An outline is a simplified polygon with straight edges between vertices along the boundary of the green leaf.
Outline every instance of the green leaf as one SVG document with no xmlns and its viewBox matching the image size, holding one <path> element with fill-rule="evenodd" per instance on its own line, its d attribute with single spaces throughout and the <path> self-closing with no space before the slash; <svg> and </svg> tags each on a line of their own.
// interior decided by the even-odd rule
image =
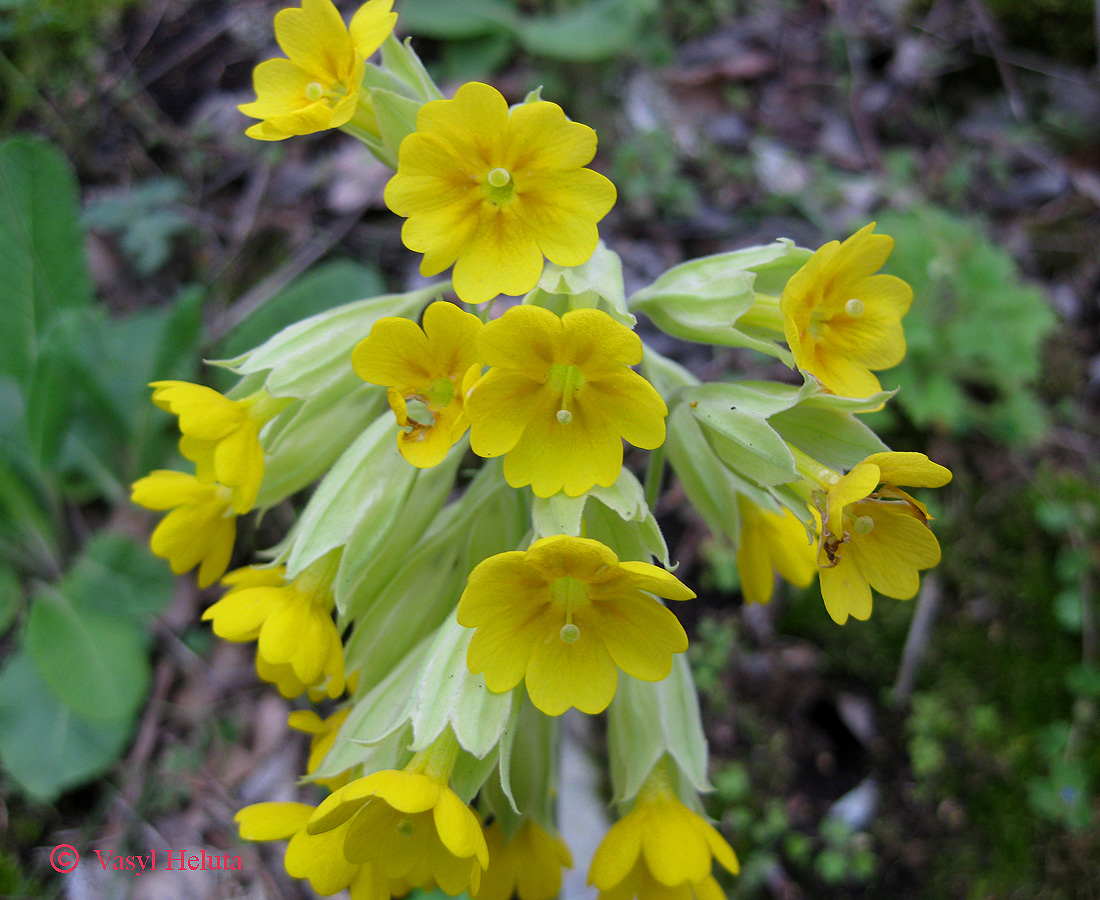
<svg viewBox="0 0 1100 900">
<path fill-rule="evenodd" d="M 654 10 L 656 4 L 634 0 L 593 0 L 583 5 L 557 14 L 523 20 L 517 29 L 520 41 L 528 52 L 556 59 L 578 62 L 600 61 L 623 55 L 636 46 L 645 20 Z"/>
<path fill-rule="evenodd" d="M 253 312 L 234 328 L 218 348 L 220 356 L 232 357 L 262 343 L 281 330 L 315 314 L 327 311 L 338 305 L 378 294 L 384 290 L 384 282 L 377 270 L 350 260 L 334 260 L 318 265 L 297 279 Z"/>
<path fill-rule="evenodd" d="M 399 7 L 402 26 L 413 34 L 445 40 L 463 39 L 475 37 L 499 30 L 513 30 L 516 24 L 514 5 L 502 0 L 411 0 L 402 0 Z"/>
<path fill-rule="evenodd" d="M 4 287 L 4 326 L 0 331 L 0 372 L 11 374 L 24 383 L 30 378 L 48 324 L 59 310 L 90 305 L 92 286 L 85 259 L 84 236 L 79 220 L 78 189 L 71 167 L 58 150 L 38 138 L 16 137 L 0 142 L 0 266 Z"/>
<path fill-rule="evenodd" d="M 92 723 L 78 715 L 68 706 L 60 702 L 40 676 L 26 654 L 18 653 L 9 659 L 0 676 L 0 762 L 9 775 L 33 798 L 46 802 L 53 800 L 66 789 L 86 781 L 107 769 L 118 758 L 125 746 L 132 730 L 132 721 L 129 716 Z"/>
<path fill-rule="evenodd" d="M 132 715 L 143 701 L 149 684 L 149 665 L 144 645 L 144 630 L 133 624 L 75 606 L 72 600 L 55 588 L 45 586 L 33 598 L 24 633 L 24 646 L 42 679 L 63 703 L 93 721 L 115 720 Z"/>
<path fill-rule="evenodd" d="M 15 570 L 7 564 L 0 564 L 0 637 L 4 634 L 18 613 L 22 605 L 22 588 Z"/>
<path fill-rule="evenodd" d="M 717 456 L 727 467 L 762 486 L 777 485 L 797 480 L 797 474 L 793 457 L 787 445 L 765 418 L 729 406 L 721 400 L 700 400 L 691 410 L 696 419 L 703 425 L 707 440 Z"/>
<path fill-rule="evenodd" d="M 163 612 L 173 600 L 175 579 L 161 561 L 151 556 L 145 546 L 120 533 L 100 532 L 89 540 L 65 581 L 67 594 L 79 610 L 108 616 L 117 621 L 143 624 L 146 618 Z"/>
</svg>

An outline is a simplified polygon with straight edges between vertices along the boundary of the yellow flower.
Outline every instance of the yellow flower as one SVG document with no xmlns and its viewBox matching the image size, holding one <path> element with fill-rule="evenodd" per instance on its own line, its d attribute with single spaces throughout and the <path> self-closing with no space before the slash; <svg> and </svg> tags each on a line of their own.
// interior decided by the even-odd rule
<svg viewBox="0 0 1100 900">
<path fill-rule="evenodd" d="M 262 392 L 244 400 L 234 401 L 205 386 L 179 381 L 158 381 L 150 384 L 154 389 L 152 400 L 160 408 L 178 416 L 181 434 L 180 449 L 183 456 L 196 463 L 196 476 L 203 482 L 217 481 L 231 489 L 234 512 L 242 514 L 252 509 L 264 474 L 264 452 L 259 439 L 259 429 L 291 400 L 275 400 Z"/>
<path fill-rule="evenodd" d="M 203 613 L 203 620 L 212 622 L 214 632 L 224 639 L 237 642 L 257 641 L 257 670 L 262 677 L 288 689 L 325 685 L 329 696 L 335 698 L 344 691 L 345 676 L 342 642 L 331 615 L 335 602 L 330 586 L 336 565 L 331 557 L 324 557 L 289 583 L 285 582 L 282 569 L 265 570 L 250 568 L 234 571 L 224 581 L 231 589 Z M 289 666 L 293 681 L 281 669 Z"/>
<path fill-rule="evenodd" d="M 872 606 L 871 588 L 896 599 L 912 599 L 919 587 L 919 571 L 939 564 L 940 547 L 928 524 L 927 509 L 898 486 L 939 487 L 951 481 L 950 471 L 919 453 L 884 452 L 871 455 L 829 487 L 824 499 L 823 526 L 818 555 L 822 595 L 829 615 L 840 625 L 851 615 L 863 621 L 870 617 Z"/>
<path fill-rule="evenodd" d="M 310 751 L 306 769 L 307 775 L 315 772 L 334 745 L 340 729 L 353 708 L 348 706 L 323 719 L 313 710 L 297 710 L 289 714 L 288 724 L 291 728 L 311 735 Z M 315 780 L 333 792 L 350 781 L 352 773 L 348 770 L 330 778 Z"/>
<path fill-rule="evenodd" d="M 768 603 L 773 595 L 775 572 L 779 573 L 785 580 L 799 587 L 809 586 L 817 572 L 816 552 L 804 525 L 790 510 L 784 509 L 778 513 L 763 509 L 740 494 L 737 501 L 741 517 L 740 540 L 736 556 L 737 568 L 745 601 L 751 603 Z"/>
<path fill-rule="evenodd" d="M 798 368 L 813 374 L 831 393 L 852 397 L 867 397 L 882 389 L 871 369 L 885 369 L 898 364 L 905 356 L 906 346 L 901 321 L 912 301 L 912 289 L 898 277 L 874 273 L 883 265 L 895 244 L 889 236 L 872 233 L 875 223 L 871 223 L 841 243 L 833 240 L 819 249 L 787 283 L 780 301 L 786 338 Z"/>
<path fill-rule="evenodd" d="M 563 867 L 572 868 L 572 857 L 564 841 L 550 834 L 530 818 L 524 820 L 511 840 L 507 841 L 499 820 L 493 822 L 484 830 L 489 854 L 489 865 L 483 876 L 475 900 L 510 900 L 515 894 L 522 900 L 553 900 L 561 891 Z"/>
<path fill-rule="evenodd" d="M 246 134 L 256 139 L 274 141 L 345 125 L 352 121 L 371 131 L 377 125 L 369 99 L 361 87 L 367 59 L 392 32 L 397 15 L 391 12 L 392 0 L 369 0 L 353 16 L 349 31 L 331 0 L 302 0 L 302 7 L 284 9 L 275 15 L 274 25 L 277 41 L 289 59 L 276 58 L 260 63 L 254 70 L 253 77 L 257 100 L 238 107 L 245 115 L 263 120 L 247 129 Z"/>
<path fill-rule="evenodd" d="M 616 690 L 618 668 L 640 680 L 659 681 L 671 672 L 671 654 L 687 650 L 687 637 L 677 618 L 652 595 L 682 601 L 696 595 L 671 574 L 646 562 L 620 561 L 609 548 L 594 540 L 560 535 L 537 540 L 527 551 L 504 552 L 481 562 L 471 573 L 456 610 L 459 623 L 475 630 L 466 657 L 470 672 L 483 674 L 491 692 L 511 691 L 523 679 L 535 707 L 554 717 L 574 706 L 586 713 L 599 713 L 608 706 Z"/>
<path fill-rule="evenodd" d="M 482 326 L 478 318 L 447 302 L 437 301 L 425 310 L 422 329 L 409 319 L 389 316 L 377 322 L 368 336 L 355 347 L 352 356 L 352 367 L 364 381 L 389 387 L 388 398 L 399 425 L 404 429 L 397 436 L 399 451 L 411 463 L 420 468 L 429 468 L 441 463 L 451 446 L 463 437 L 469 425 L 464 408 L 465 389 L 481 373 L 477 358 L 477 336 Z"/>
<path fill-rule="evenodd" d="M 494 88 L 477 82 L 463 85 L 452 100 L 430 101 L 419 110 L 416 132 L 401 141 L 398 170 L 385 189 L 385 202 L 394 213 L 407 218 L 401 234 L 407 248 L 425 254 L 419 271 L 426 276 L 438 274 L 454 263 L 453 288 L 461 299 L 469 303 L 486 302 L 501 293 L 519 296 L 534 288 L 542 272 L 544 255 L 558 265 L 570 267 L 585 263 L 598 245 L 597 222 L 612 208 L 616 194 L 610 180 L 585 167 L 594 157 L 597 139 L 592 128 L 568 120 L 559 106 L 543 100 L 512 108 Z"/>
<path fill-rule="evenodd" d="M 433 881 L 451 897 L 466 891 L 476 895 L 482 871 L 488 866 L 488 849 L 477 817 L 440 778 L 422 771 L 385 770 L 360 778 L 337 790 L 318 807 L 306 829 L 316 837 L 343 829 L 343 855 L 348 862 L 373 866 L 377 877 L 419 886 Z"/>
<path fill-rule="evenodd" d="M 739 863 L 732 849 L 717 830 L 676 798 L 665 782 L 654 785 L 652 777 L 640 794 L 633 810 L 612 826 L 597 849 L 588 874 L 588 882 L 599 888 L 599 900 L 691 900 L 692 896 L 705 900 L 724 900 L 725 895 L 712 874 L 712 858 L 734 875 L 739 872 Z"/>
<path fill-rule="evenodd" d="M 225 572 L 231 557 L 236 534 L 236 517 L 231 508 L 231 489 L 216 483 L 205 483 L 187 473 L 165 470 L 157 470 L 133 483 L 131 498 L 134 503 L 155 510 L 171 510 L 154 530 L 150 541 L 152 552 L 168 560 L 174 573 L 181 574 L 199 564 L 198 585 L 205 589 Z"/>
<path fill-rule="evenodd" d="M 629 367 L 642 361 L 642 344 L 637 335 L 596 309 L 573 310 L 560 318 L 541 306 L 516 306 L 482 329 L 478 341 L 480 361 L 492 367 L 473 387 L 466 402 L 473 451 L 484 457 L 504 456 L 504 479 L 514 488 L 530 484 L 536 496 L 547 497 L 563 489 L 569 496 L 580 496 L 597 484 L 610 487 L 619 476 L 623 458 L 622 438 L 643 449 L 657 449 L 665 440 L 666 405 L 651 385 Z"/>
<path fill-rule="evenodd" d="M 306 804 L 289 802 L 269 802 L 250 805 L 240 810 L 235 817 L 242 839 L 253 841 L 289 840 L 284 859 L 285 869 L 291 877 L 308 880 L 315 891 L 322 896 L 328 896 L 349 888 L 351 900 L 388 900 L 406 894 L 411 886 L 399 880 L 386 880 L 373 865 L 348 863 L 343 854 L 343 842 L 347 832 L 347 825 L 314 836 L 306 831 L 306 825 L 315 808 Z"/>
</svg>

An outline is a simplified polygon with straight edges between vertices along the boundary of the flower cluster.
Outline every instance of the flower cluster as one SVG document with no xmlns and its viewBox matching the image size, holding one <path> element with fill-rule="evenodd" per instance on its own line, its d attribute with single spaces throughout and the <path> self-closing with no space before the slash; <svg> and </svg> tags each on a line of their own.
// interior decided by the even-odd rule
<svg viewBox="0 0 1100 900">
<path fill-rule="evenodd" d="M 839 623 L 871 615 L 873 592 L 908 600 L 941 554 L 925 505 L 907 490 L 946 485 L 951 472 L 921 454 L 890 452 L 858 416 L 888 402 L 875 372 L 896 364 L 906 352 L 901 320 L 914 297 L 905 282 L 880 272 L 893 245 L 871 225 L 813 252 L 783 241 L 682 263 L 627 299 L 617 255 L 599 241 L 598 224 L 616 201 L 613 184 L 594 170 L 596 133 L 536 94 L 512 107 L 494 87 L 470 82 L 444 100 L 409 45 L 392 40 L 391 0 L 368 0 L 346 24 L 330 0 L 306 0 L 275 17 L 275 36 L 288 57 L 257 65 L 249 135 L 264 141 L 341 128 L 395 170 L 384 195 L 426 277 L 453 267 L 452 278 L 409 293 L 369 298 L 300 321 L 224 366 L 241 377 L 227 395 L 184 381 L 153 382 L 153 403 L 178 418 L 184 471 L 157 470 L 132 485 L 135 503 L 167 514 L 152 533 L 151 548 L 181 574 L 197 566 L 199 586 L 224 589 L 203 615 L 220 638 L 255 644 L 257 674 L 287 696 L 330 702 L 328 710 L 297 709 L 289 725 L 311 737 L 305 779 L 328 794 L 308 803 L 259 803 L 237 815 L 243 839 L 286 840 L 285 869 L 324 896 L 347 889 L 354 900 L 387 900 L 421 886 L 481 900 L 552 900 L 573 857 L 555 830 L 557 718 L 568 710 L 607 715 L 611 786 L 622 816 L 605 836 L 587 874 L 603 900 L 721 900 L 720 879 L 739 872 L 732 846 L 703 814 L 707 749 L 676 605 L 696 596 L 677 576 L 653 509 L 667 461 L 691 505 L 735 557 L 745 601 L 767 604 L 781 578 L 804 589 L 818 577 L 826 614 Z M 801 385 L 732 380 L 706 383 L 644 344 L 634 329 L 637 312 L 674 337 L 770 353 L 801 372 Z M 228 573 L 239 517 L 278 505 L 288 527 L 277 545 Z M 626 447 L 653 452 L 643 488 Z"/>
</svg>

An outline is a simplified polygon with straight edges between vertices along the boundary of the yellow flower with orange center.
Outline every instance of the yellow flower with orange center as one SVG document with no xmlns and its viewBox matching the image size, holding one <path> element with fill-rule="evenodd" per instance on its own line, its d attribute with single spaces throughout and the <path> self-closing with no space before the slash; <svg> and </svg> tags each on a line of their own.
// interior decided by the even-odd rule
<svg viewBox="0 0 1100 900">
<path fill-rule="evenodd" d="M 504 477 L 513 488 L 530 484 L 536 496 L 547 497 L 562 490 L 570 496 L 579 496 L 596 485 L 611 486 L 620 474 L 623 458 L 622 438 L 643 449 L 654 449 L 664 443 L 667 407 L 655 389 L 630 367 L 642 360 L 642 344 L 637 335 L 600 310 L 578 309 L 559 317 L 540 306 L 516 306 L 483 328 L 478 338 L 479 360 L 492 368 L 474 385 L 466 402 L 473 451 L 484 457 L 504 456 Z"/>
<path fill-rule="evenodd" d="M 534 288 L 542 272 L 544 255 L 557 265 L 572 267 L 587 262 L 598 244 L 597 224 L 615 202 L 615 187 L 604 176 L 584 167 L 593 159 L 598 138 L 590 127 L 569 121 L 560 107 L 547 101 L 528 102 L 510 110 L 503 96 L 489 85 L 473 82 L 461 86 L 452 100 L 430 101 L 419 110 L 416 132 L 405 137 L 400 146 L 398 170 L 385 189 L 385 202 L 394 213 L 407 218 L 401 234 L 407 248 L 425 254 L 419 271 L 426 276 L 436 275 L 454 264 L 453 287 L 463 302 L 482 303 L 502 294 L 521 295 Z"/>
<path fill-rule="evenodd" d="M 940 547 L 929 526 L 926 508 L 900 487 L 940 487 L 952 480 L 950 471 L 917 452 L 885 452 L 870 455 L 827 489 L 824 500 L 823 525 L 818 554 L 821 590 L 828 613 L 840 625 L 850 616 L 866 621 L 872 610 L 871 588 L 891 598 L 912 599 L 919 587 L 919 571 L 939 564 Z"/>
<path fill-rule="evenodd" d="M 369 335 L 355 347 L 352 356 L 353 369 L 364 381 L 385 386 L 390 404 L 402 429 L 397 438 L 399 450 L 408 461 L 419 468 L 429 468 L 441 463 L 451 446 L 462 438 L 469 426 L 464 406 L 466 391 L 480 373 L 477 350 L 477 338 L 482 325 L 479 319 L 448 302 L 436 301 L 425 310 L 422 327 L 403 317 L 386 317 L 374 324 Z"/>
<path fill-rule="evenodd" d="M 905 357 L 906 345 L 901 320 L 909 308 L 914 293 L 907 283 L 893 275 L 875 274 L 885 262 L 895 244 L 889 236 L 872 233 L 875 223 L 869 224 L 843 242 L 831 241 L 820 248 L 787 282 L 780 301 L 786 339 L 797 367 L 815 376 L 832 393 L 849 397 L 867 397 L 882 390 L 878 379 L 869 371 L 894 367 Z"/>
<path fill-rule="evenodd" d="M 247 129 L 246 135 L 255 139 L 272 141 L 343 126 L 353 121 L 370 132 L 378 127 L 370 103 L 361 86 L 367 60 L 392 32 L 397 15 L 391 12 L 392 0 L 369 0 L 353 16 L 349 28 L 344 23 L 332 0 L 302 0 L 301 8 L 282 9 L 274 18 L 275 37 L 289 59 L 276 58 L 261 63 L 254 69 L 253 78 L 257 99 L 238 108 L 248 116 L 263 120 Z"/>
<path fill-rule="evenodd" d="M 504 552 L 482 561 L 472 571 L 458 605 L 457 619 L 464 627 L 475 628 L 466 659 L 471 673 L 484 673 L 486 684 L 494 692 L 510 691 L 523 679 L 534 706 L 554 717 L 572 706 L 592 715 L 604 711 L 615 694 L 618 669 L 645 681 L 659 681 L 670 673 L 673 653 L 685 652 L 689 643 L 680 622 L 655 597 L 677 600 L 691 599 L 696 595 L 669 572 L 644 562 L 622 561 L 599 541 L 562 535 L 537 540 L 528 550 Z"/>
</svg>

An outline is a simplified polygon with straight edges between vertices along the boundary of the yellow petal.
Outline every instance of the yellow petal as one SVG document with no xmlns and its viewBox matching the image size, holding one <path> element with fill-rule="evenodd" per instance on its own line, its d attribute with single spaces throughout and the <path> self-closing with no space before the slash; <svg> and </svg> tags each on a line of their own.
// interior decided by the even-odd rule
<svg viewBox="0 0 1100 900">
<path fill-rule="evenodd" d="M 671 672 L 672 654 L 685 651 L 689 645 L 686 633 L 674 615 L 657 601 L 645 595 L 637 594 L 602 602 L 597 606 L 576 613 L 575 622 L 583 633 L 592 629 L 607 649 L 616 665 L 628 674 L 645 681 L 660 681 Z"/>
<path fill-rule="evenodd" d="M 767 533 L 758 520 L 759 513 L 754 515 L 745 511 L 746 504 L 742 504 L 742 529 L 738 548 L 736 554 L 736 562 L 742 593 L 747 603 L 769 603 L 774 591 L 775 576 L 767 540 Z"/>
<path fill-rule="evenodd" d="M 477 316 L 465 312 L 453 303 L 437 301 L 428 306 L 423 317 L 423 329 L 427 339 L 427 352 L 440 371 L 452 376 L 464 374 L 471 365 L 478 361 L 477 340 L 482 324 Z"/>
<path fill-rule="evenodd" d="M 526 673 L 526 686 L 532 702 L 537 708 L 548 715 L 556 716 L 573 706 L 588 714 L 596 714 L 606 709 L 614 695 L 617 681 L 617 670 L 609 653 L 592 629 L 582 629 L 576 641 L 567 644 L 556 635 L 551 635 L 535 646 Z"/>
<path fill-rule="evenodd" d="M 501 294 L 519 296 L 533 289 L 542 273 L 544 262 L 543 255 L 529 226 L 512 206 L 497 207 L 490 204 L 482 204 L 479 208 L 479 219 L 477 227 L 470 240 L 462 249 L 454 266 L 452 280 L 454 292 L 465 302 L 473 304 L 485 302 Z"/>
<path fill-rule="evenodd" d="M 595 309 L 581 309 L 568 312 L 561 318 L 562 339 L 560 357 L 554 360 L 578 366 L 587 380 L 595 380 L 629 371 L 626 366 L 635 365 L 641 362 L 643 352 L 641 340 L 634 332 L 617 322 L 605 312 Z"/>
<path fill-rule="evenodd" d="M 431 809 L 438 801 L 445 787 L 438 781 L 423 774 L 394 770 L 386 770 L 369 776 L 375 793 L 394 809 L 404 813 L 418 813 Z"/>
<path fill-rule="evenodd" d="M 620 370 L 590 381 L 577 393 L 577 402 L 593 418 L 602 420 L 628 442 L 643 449 L 655 449 L 663 444 L 666 436 L 665 419 L 668 409 L 659 394 L 641 375 L 621 366 Z"/>
<path fill-rule="evenodd" d="M 616 588 L 645 591 L 667 599 L 682 601 L 692 599 L 697 595 L 671 573 L 652 564 L 635 561 L 625 561 L 620 563 L 616 577 L 606 582 L 607 589 L 612 590 Z M 602 584 L 599 589 L 594 588 L 590 592 L 593 597 L 604 596 Z"/>
<path fill-rule="evenodd" d="M 610 890 L 625 880 L 637 862 L 642 851 L 642 820 L 638 817 L 628 815 L 612 826 L 599 845 L 591 863 L 587 879 L 588 883 L 595 886 L 601 891 Z"/>
<path fill-rule="evenodd" d="M 654 804 L 653 813 L 647 817 L 646 827 L 642 835 L 642 850 L 650 871 L 656 880 L 667 887 L 675 887 L 686 882 L 694 883 L 701 880 L 711 873 L 711 857 L 705 838 L 697 832 L 692 821 L 694 814 L 676 800 Z"/>
<path fill-rule="evenodd" d="M 588 126 L 569 120 L 560 106 L 547 100 L 519 106 L 511 112 L 508 127 L 512 145 L 511 154 L 506 162 L 509 168 L 539 170 L 569 170 L 587 165 L 595 155 L 597 144 L 597 133 Z"/>
<path fill-rule="evenodd" d="M 336 893 L 349 885 L 356 869 L 345 859 L 343 851 L 346 828 L 319 834 L 313 835 L 301 830 L 290 839 L 284 859 L 284 867 L 291 877 L 308 880 L 316 892 L 326 896 Z"/>
<path fill-rule="evenodd" d="M 433 809 L 434 821 L 439 838 L 448 851 L 455 856 L 462 858 L 476 856 L 483 867 L 488 865 L 489 861 L 487 846 L 478 819 L 453 791 L 445 787 L 440 793 L 439 798 Z"/>
<path fill-rule="evenodd" d="M 500 318 L 485 325 L 478 335 L 478 358 L 487 365 L 511 370 L 537 382 L 545 382 L 552 364 L 563 361 L 564 324 L 562 319 L 543 307 L 528 305 L 511 307 Z"/>
<path fill-rule="evenodd" d="M 397 19 L 397 14 L 392 12 L 392 0 L 369 0 L 356 11 L 351 20 L 349 30 L 354 46 L 364 58 L 370 57 L 392 32 Z"/>
<path fill-rule="evenodd" d="M 432 379 L 442 374 L 437 372 L 430 356 L 427 336 L 415 322 L 401 317 L 387 317 L 376 322 L 367 338 L 357 344 L 352 353 L 352 366 L 361 379 L 370 383 L 395 387 L 407 392 L 427 390 Z"/>
<path fill-rule="evenodd" d="M 893 486 L 923 487 L 940 487 L 951 481 L 952 473 L 945 467 L 932 461 L 925 454 L 913 452 L 882 452 L 867 457 L 864 462 L 879 466 L 882 481 Z"/>
<path fill-rule="evenodd" d="M 852 560 L 842 559 L 836 566 L 819 570 L 820 582 L 823 599 L 830 617 L 838 624 L 844 625 L 849 615 L 864 621 L 870 617 L 872 606 L 872 596 L 869 584 Z"/>
<path fill-rule="evenodd" d="M 846 506 L 870 495 L 881 481 L 880 471 L 877 465 L 863 461 L 829 488 L 827 495 L 827 527 L 834 536 L 839 537 L 843 531 L 841 515 Z"/>
<path fill-rule="evenodd" d="M 316 79 L 308 72 L 286 59 L 276 58 L 259 63 L 253 71 L 253 84 L 257 97 L 256 101 L 239 105 L 238 110 L 251 117 L 264 119 L 294 114 L 315 103 L 323 104 L 323 101 L 310 101 L 306 94 L 307 86 Z"/>
<path fill-rule="evenodd" d="M 198 502 L 210 496 L 212 490 L 210 486 L 200 483 L 196 477 L 187 473 L 168 470 L 156 470 L 135 482 L 131 489 L 131 500 L 135 503 L 152 510 L 169 510 L 185 504 Z"/>
<path fill-rule="evenodd" d="M 526 561 L 548 581 L 569 576 L 586 583 L 593 581 L 599 572 L 619 566 L 619 559 L 609 547 L 595 540 L 564 535 L 553 535 L 534 542 L 526 552 Z"/>
<path fill-rule="evenodd" d="M 354 54 L 354 47 L 340 14 L 331 0 L 302 0 L 302 8 L 285 8 L 274 16 L 274 28 L 277 41 L 290 60 L 315 79 L 327 85 L 339 81 L 348 74 L 350 60 Z"/>
<path fill-rule="evenodd" d="M 548 581 L 537 569 L 527 563 L 527 553 L 523 551 L 508 551 L 488 558 L 479 563 L 470 574 L 457 607 L 457 621 L 465 627 L 479 627 L 497 616 L 514 610 L 517 605 L 534 606 L 549 602 Z"/>
<path fill-rule="evenodd" d="M 243 808 L 235 815 L 234 821 L 238 823 L 240 836 L 243 840 L 258 841 L 269 841 L 289 838 L 295 833 L 303 829 L 314 808 L 308 804 L 292 802 L 266 802 L 251 805 Z"/>
<path fill-rule="evenodd" d="M 555 403 L 551 387 L 509 370 L 494 368 L 477 381 L 463 407 L 471 425 L 471 447 L 476 454 L 485 458 L 493 458 L 505 454 L 514 448 L 531 418 L 538 410 L 551 408 Z"/>
<path fill-rule="evenodd" d="M 553 262 L 561 266 L 579 266 L 588 260 L 596 248 L 599 238 L 597 223 L 613 208 L 617 195 L 613 183 L 602 175 L 590 169 L 578 169 L 566 172 L 554 171 L 532 173 L 516 179 L 516 201 L 518 211 L 536 237 L 540 249 Z"/>
</svg>

